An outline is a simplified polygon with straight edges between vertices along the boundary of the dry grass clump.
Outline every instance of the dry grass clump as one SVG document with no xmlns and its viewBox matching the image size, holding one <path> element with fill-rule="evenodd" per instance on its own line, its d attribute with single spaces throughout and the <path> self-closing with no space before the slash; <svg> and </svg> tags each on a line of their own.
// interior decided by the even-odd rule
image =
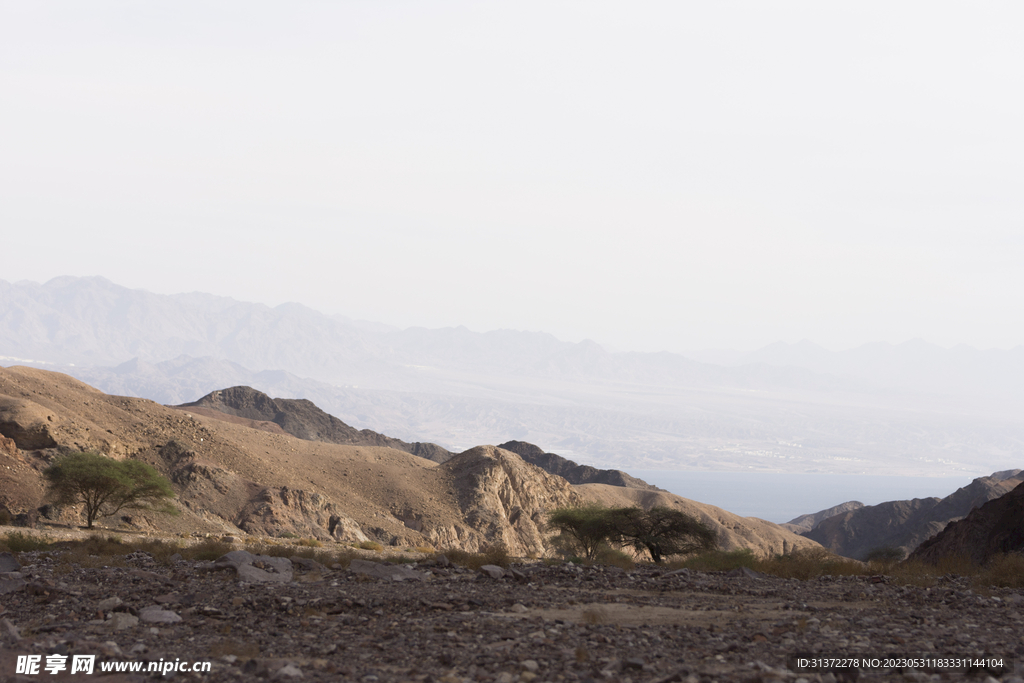
<svg viewBox="0 0 1024 683">
<path fill-rule="evenodd" d="M 43 536 L 36 536 L 22 532 L 8 532 L 0 542 L 0 552 L 5 551 L 13 553 L 28 552 L 42 550 L 46 550 L 52 547 L 54 543 L 49 537 Z"/>
<path fill-rule="evenodd" d="M 383 552 L 383 546 L 379 543 L 371 541 L 362 541 L 356 545 L 357 548 L 365 550 L 370 550 L 376 552 Z"/>
<path fill-rule="evenodd" d="M 593 564 L 608 566 L 614 566 L 628 571 L 635 568 L 635 562 L 632 556 L 625 552 L 609 547 L 598 549 L 598 551 Z"/>
<path fill-rule="evenodd" d="M 686 568 L 697 571 L 729 571 L 742 567 L 753 568 L 759 562 L 752 550 L 746 548 L 730 551 L 712 550 L 669 563 L 665 566 L 670 569 Z"/>
<path fill-rule="evenodd" d="M 205 539 L 199 543 L 181 549 L 180 553 L 185 560 L 198 560 L 213 561 L 233 550 L 232 544 L 213 539 Z"/>
<path fill-rule="evenodd" d="M 773 556 L 757 562 L 753 568 L 757 571 L 782 578 L 792 578 L 806 580 L 825 575 L 836 576 L 854 576 L 867 574 L 867 568 L 863 563 L 835 555 L 823 548 L 800 549 L 789 554 Z"/>
<path fill-rule="evenodd" d="M 483 548 L 480 552 L 474 553 L 458 549 L 448 549 L 434 556 L 444 555 L 452 563 L 473 570 L 478 570 L 485 565 L 494 565 L 507 568 L 512 561 L 505 546 L 500 544 L 493 544 Z"/>
<path fill-rule="evenodd" d="M 762 573 L 783 578 L 794 578 L 806 580 L 825 575 L 864 575 L 868 570 L 864 564 L 850 559 L 837 556 L 823 548 L 800 549 L 791 553 L 763 558 L 756 556 L 751 549 L 741 549 L 730 551 L 712 551 L 699 554 L 670 564 L 671 568 L 687 568 L 699 571 L 730 571 L 741 567 L 745 567 Z"/>
<path fill-rule="evenodd" d="M 999 554 L 993 557 L 974 579 L 975 585 L 984 586 L 992 586 L 1014 588 L 1024 588 L 1024 555 L 1017 553 Z"/>
</svg>

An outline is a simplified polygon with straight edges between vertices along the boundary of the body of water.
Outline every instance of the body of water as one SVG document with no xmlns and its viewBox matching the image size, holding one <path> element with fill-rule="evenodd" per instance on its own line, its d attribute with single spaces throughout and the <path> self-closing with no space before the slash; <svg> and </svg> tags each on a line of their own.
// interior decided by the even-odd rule
<svg viewBox="0 0 1024 683">
<path fill-rule="evenodd" d="M 943 497 L 970 483 L 976 477 L 920 477 L 865 475 L 798 474 L 737 472 L 703 472 L 652 470 L 630 470 L 629 474 L 673 493 L 698 502 L 716 506 L 738 515 L 756 517 L 777 523 L 787 522 L 800 515 L 817 512 L 855 499 L 869 506 L 888 501 L 932 497 Z"/>
</svg>

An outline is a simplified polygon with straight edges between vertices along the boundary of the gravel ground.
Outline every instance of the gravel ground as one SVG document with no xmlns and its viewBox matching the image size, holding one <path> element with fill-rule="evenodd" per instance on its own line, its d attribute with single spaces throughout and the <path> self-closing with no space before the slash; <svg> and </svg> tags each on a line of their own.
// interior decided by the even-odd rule
<svg viewBox="0 0 1024 683">
<path fill-rule="evenodd" d="M 290 581 L 242 580 L 228 563 L 181 561 L 162 566 L 144 553 L 131 554 L 123 567 L 84 567 L 60 561 L 59 553 L 21 553 L 21 569 L 0 574 L 0 681 L 136 681 L 162 677 L 154 674 L 100 674 L 101 662 L 210 661 L 210 673 L 171 672 L 163 678 L 184 681 L 410 681 L 463 682 L 599 681 L 644 682 L 909 680 L 914 681 L 994 680 L 1023 683 L 1019 671 L 872 670 L 805 673 L 791 668 L 795 653 L 884 656 L 992 656 L 1024 661 L 1024 598 L 1018 590 L 971 591 L 966 580 L 947 576 L 931 589 L 891 585 L 882 577 L 828 577 L 805 581 L 640 567 L 633 571 L 569 565 L 515 564 L 502 577 L 442 564 L 401 565 L 419 576 L 399 581 L 296 561 Z M 96 654 L 96 673 L 18 674 L 17 656 Z"/>
</svg>

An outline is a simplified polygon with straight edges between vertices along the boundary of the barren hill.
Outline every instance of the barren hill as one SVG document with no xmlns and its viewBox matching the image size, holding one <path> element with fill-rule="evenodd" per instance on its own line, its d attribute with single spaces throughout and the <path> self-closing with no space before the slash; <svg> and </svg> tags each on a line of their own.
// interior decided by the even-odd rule
<svg viewBox="0 0 1024 683">
<path fill-rule="evenodd" d="M 842 555 L 861 559 L 873 549 L 884 547 L 902 548 L 908 554 L 951 522 L 961 519 L 973 509 L 1002 495 L 1024 480 L 1021 470 L 1009 470 L 977 478 L 970 484 L 941 499 L 936 497 L 889 502 L 863 507 L 823 519 L 814 529 L 803 535 Z"/>
<path fill-rule="evenodd" d="M 911 554 L 912 558 L 935 564 L 943 558 L 964 555 L 970 557 L 974 563 L 981 565 L 997 553 L 1024 552 L 1024 483 L 1020 483 L 1009 492 L 974 509 L 964 519 L 951 523 L 937 535 L 923 543 Z"/>
<path fill-rule="evenodd" d="M 358 430 L 320 409 L 309 400 L 272 398 L 264 393 L 247 386 L 238 386 L 212 392 L 194 402 L 186 403 L 176 407 L 189 409 L 220 420 L 225 416 L 233 416 L 253 421 L 249 426 L 261 428 L 261 423 L 273 423 L 285 432 L 304 440 L 347 445 L 363 445 L 395 448 L 440 463 L 450 459 L 453 454 L 436 444 L 416 442 L 410 443 L 383 435 L 368 429 Z"/>
<path fill-rule="evenodd" d="M 350 541 L 369 539 L 398 546 L 455 546 L 473 551 L 494 542 L 504 543 L 514 555 L 541 555 L 547 551 L 541 524 L 548 510 L 594 498 L 594 493 L 523 461 L 518 455 L 492 446 L 481 446 L 458 455 L 441 465 L 393 448 L 329 443 L 299 439 L 281 431 L 254 428 L 249 418 L 216 419 L 142 399 L 106 395 L 66 375 L 29 368 L 0 368 L 0 486 L 0 503 L 14 514 L 34 511 L 44 500 L 40 471 L 59 454 L 75 450 L 96 450 L 116 458 L 134 457 L 154 465 L 172 481 L 182 513 L 177 519 L 153 514 L 131 515 L 131 524 L 151 531 L 245 533 L 275 536 L 287 534 Z M 606 486 L 627 499 L 631 492 L 661 496 L 657 499 L 706 511 L 729 544 L 740 543 L 769 553 L 811 542 L 760 520 L 747 520 L 667 494 Z M 107 518 L 101 523 L 115 526 L 123 520 Z"/>
<path fill-rule="evenodd" d="M 619 470 L 606 470 L 578 464 L 554 453 L 547 453 L 535 445 L 520 441 L 510 441 L 499 445 L 499 447 L 517 454 L 526 461 L 543 469 L 548 472 L 562 477 L 573 484 L 598 483 L 637 489 L 662 490 Z"/>
<path fill-rule="evenodd" d="M 858 501 L 850 501 L 813 513 L 801 515 L 781 525 L 785 528 L 796 533 L 804 533 L 813 530 L 824 520 L 834 516 L 864 507 L 864 504 Z"/>
</svg>

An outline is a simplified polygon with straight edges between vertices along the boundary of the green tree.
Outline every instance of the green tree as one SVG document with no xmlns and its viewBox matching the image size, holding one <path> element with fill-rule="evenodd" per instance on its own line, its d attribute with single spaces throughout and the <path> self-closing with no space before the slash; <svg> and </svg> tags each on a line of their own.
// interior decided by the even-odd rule
<svg viewBox="0 0 1024 683">
<path fill-rule="evenodd" d="M 575 507 L 559 508 L 551 512 L 548 517 L 548 526 L 560 532 L 561 541 L 588 560 L 594 560 L 602 546 L 606 544 L 615 534 L 608 508 L 594 505 Z"/>
<path fill-rule="evenodd" d="M 137 460 L 118 461 L 93 452 L 82 452 L 66 455 L 42 472 L 48 483 L 48 491 L 54 502 L 59 505 L 84 504 L 88 528 L 93 528 L 94 520 L 99 516 L 113 515 L 123 509 L 145 509 L 176 514 L 176 510 L 166 502 L 175 496 L 170 483 L 152 466 Z"/>
<path fill-rule="evenodd" d="M 666 507 L 654 507 L 647 511 L 634 507 L 611 509 L 612 523 L 619 543 L 632 546 L 638 553 L 648 552 L 655 563 L 661 563 L 665 557 L 678 554 L 686 554 L 715 549 L 718 545 L 716 532 L 708 525 L 681 511 Z"/>
</svg>

